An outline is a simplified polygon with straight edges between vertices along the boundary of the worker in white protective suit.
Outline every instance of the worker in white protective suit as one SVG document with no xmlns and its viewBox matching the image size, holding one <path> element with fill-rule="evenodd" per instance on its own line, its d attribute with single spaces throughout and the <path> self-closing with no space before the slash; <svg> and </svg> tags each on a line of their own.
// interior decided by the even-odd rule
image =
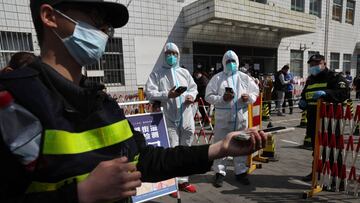
<svg viewBox="0 0 360 203">
<path fill-rule="evenodd" d="M 193 141 L 193 137 L 195 129 L 194 117 L 192 107 L 194 100 L 198 93 L 197 86 L 188 70 L 179 67 L 180 55 L 178 47 L 173 43 L 167 43 L 164 48 L 165 58 L 164 63 L 162 67 L 156 68 L 153 71 L 150 75 L 146 84 L 145 93 L 148 99 L 154 101 L 160 101 L 164 111 L 171 146 L 174 147 L 180 145 L 190 146 Z M 178 180 L 180 190 L 193 193 L 196 192 L 196 187 L 188 183 L 188 177 L 180 177 Z M 180 87 L 187 87 L 186 92 L 178 91 Z M 176 197 L 176 192 L 171 195 Z"/>
<path fill-rule="evenodd" d="M 238 57 L 233 51 L 229 50 L 225 54 L 222 59 L 223 71 L 215 75 L 210 81 L 207 86 L 205 100 L 209 103 L 215 105 L 215 118 L 216 122 L 214 132 L 214 142 L 221 140 L 231 131 L 245 130 L 248 126 L 248 104 L 255 102 L 259 94 L 259 90 L 258 86 L 251 77 L 244 73 L 238 71 L 239 63 Z M 240 157 L 234 157 L 233 159 L 235 170 L 236 179 L 242 184 L 247 185 L 250 183 L 247 177 L 247 168 L 246 164 L 247 160 L 247 156 L 242 156 Z M 219 159 L 214 161 L 213 169 L 216 173 L 213 185 L 216 187 L 222 187 L 223 181 L 226 174 L 226 159 Z"/>
</svg>

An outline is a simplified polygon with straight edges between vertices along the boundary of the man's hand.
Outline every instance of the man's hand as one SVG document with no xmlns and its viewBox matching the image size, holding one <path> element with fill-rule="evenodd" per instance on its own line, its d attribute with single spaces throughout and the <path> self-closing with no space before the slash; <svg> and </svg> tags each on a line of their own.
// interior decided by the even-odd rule
<svg viewBox="0 0 360 203">
<path fill-rule="evenodd" d="M 234 94 L 233 93 L 225 92 L 223 96 L 223 100 L 226 102 L 230 102 L 234 97 Z"/>
<path fill-rule="evenodd" d="M 194 102 L 194 98 L 190 95 L 187 95 L 185 98 L 185 103 L 184 101 L 185 105 L 189 105 L 193 103 Z"/>
<path fill-rule="evenodd" d="M 168 98 L 175 98 L 181 95 L 181 94 L 175 91 L 176 87 L 175 85 L 169 92 L 168 94 Z"/>
<path fill-rule="evenodd" d="M 101 162 L 90 174 L 84 181 L 78 184 L 78 197 L 80 203 L 105 202 L 123 199 L 136 195 L 136 188 L 141 186 L 141 172 L 136 171 L 136 167 L 133 163 L 128 163 L 126 157 L 121 157 L 113 160 Z"/>
<path fill-rule="evenodd" d="M 241 95 L 241 100 L 242 102 L 247 103 L 249 100 L 249 95 L 246 93 L 245 93 Z"/>
<path fill-rule="evenodd" d="M 237 156 L 248 155 L 252 153 L 253 152 L 265 147 L 266 143 L 267 136 L 266 135 L 263 131 L 258 132 L 256 128 L 251 128 L 246 130 L 250 134 L 250 139 L 247 141 L 238 141 L 233 138 L 241 133 L 239 131 L 235 131 L 230 133 L 222 140 L 214 144 L 210 145 L 208 155 L 210 160 L 221 158 L 228 156 Z"/>
</svg>

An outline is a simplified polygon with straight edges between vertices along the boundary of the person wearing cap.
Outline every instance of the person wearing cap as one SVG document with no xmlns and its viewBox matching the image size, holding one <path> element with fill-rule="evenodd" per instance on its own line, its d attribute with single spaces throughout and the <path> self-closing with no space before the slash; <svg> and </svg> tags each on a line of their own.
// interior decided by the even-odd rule
<svg viewBox="0 0 360 203">
<path fill-rule="evenodd" d="M 348 84 L 345 78 L 331 70 L 327 68 L 324 56 L 319 54 L 315 54 L 310 57 L 308 61 L 309 71 L 309 75 L 304 88 L 301 94 L 301 98 L 298 105 L 303 110 L 307 110 L 307 127 L 306 132 L 307 136 L 311 138 L 312 149 L 314 150 L 315 144 L 316 123 L 317 107 L 317 100 L 321 98 L 325 101 L 334 103 L 334 106 L 345 101 L 349 93 Z M 304 181 L 311 181 L 312 177 L 311 173 L 303 178 Z"/>
<path fill-rule="evenodd" d="M 223 139 L 226 134 L 232 131 L 247 129 L 248 123 L 248 104 L 255 102 L 259 94 L 259 90 L 258 86 L 250 76 L 238 70 L 239 65 L 239 61 L 238 57 L 234 51 L 229 50 L 223 55 L 222 63 L 224 68 L 223 71 L 213 76 L 206 89 L 205 100 L 209 103 L 215 106 L 215 116 L 216 124 L 214 130 L 214 140 L 215 142 Z M 247 176 L 247 156 L 235 156 L 233 157 L 235 177 L 237 181 L 244 185 L 249 185 L 250 182 Z M 226 175 L 227 159 L 218 159 L 214 161 L 213 168 L 215 175 L 213 185 L 216 187 L 222 187 L 224 179 Z"/>
<path fill-rule="evenodd" d="M 158 147 L 147 146 L 143 135 L 135 131 L 114 99 L 94 85 L 87 86 L 86 79 L 81 74 L 81 67 L 95 63 L 102 57 L 108 38 L 112 36 L 114 29 L 123 26 L 127 23 L 129 14 L 125 6 L 119 3 L 96 0 L 30 0 L 30 7 L 42 56 L 26 66 L 0 75 L 0 90 L 11 93 L 16 104 L 22 106 L 35 121 L 34 125 L 28 125 L 18 131 L 5 132 L 3 126 L 16 125 L 17 119 L 21 124 L 23 118 L 8 119 L 0 119 L 0 157 L 2 163 L 0 202 L 32 202 L 36 203 L 49 202 L 56 203 L 79 202 L 131 202 L 130 197 L 136 194 L 136 188 L 140 186 L 142 181 L 154 182 L 178 176 L 185 176 L 196 173 L 203 173 L 209 170 L 214 159 L 222 157 L 248 154 L 265 144 L 266 137 L 263 132 L 259 134 L 255 129 L 249 129 L 251 136 L 250 142 L 237 142 L 232 138 L 239 134 L 235 132 L 231 133 L 223 140 L 211 145 L 186 147 L 182 146 L 166 149 Z M 26 134 L 16 133 L 26 131 Z M 0 118 L 2 113 L 0 108 Z"/>
<path fill-rule="evenodd" d="M 191 146 L 194 136 L 195 128 L 194 117 L 192 109 L 193 103 L 198 93 L 197 86 L 188 70 L 180 67 L 180 55 L 179 50 L 176 44 L 169 42 L 164 46 L 164 64 L 160 67 L 156 67 L 151 73 L 147 81 L 145 89 L 145 94 L 149 100 L 160 101 L 163 108 L 169 135 L 170 145 L 173 147 L 180 145 Z M 179 177 L 178 180 L 180 190 L 192 193 L 196 192 L 195 186 L 189 183 L 188 177 Z M 178 92 L 176 89 L 180 87 L 186 87 L 187 89 L 183 92 Z M 176 197 L 177 193 L 175 192 L 171 196 Z"/>
</svg>

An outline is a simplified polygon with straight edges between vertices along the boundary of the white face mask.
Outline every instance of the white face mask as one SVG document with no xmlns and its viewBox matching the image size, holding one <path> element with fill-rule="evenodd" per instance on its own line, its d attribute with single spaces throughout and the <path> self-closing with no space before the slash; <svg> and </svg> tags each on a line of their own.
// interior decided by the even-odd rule
<svg viewBox="0 0 360 203">
<path fill-rule="evenodd" d="M 75 29 L 72 35 L 62 39 L 54 29 L 53 31 L 56 35 L 63 43 L 66 48 L 70 54 L 81 66 L 90 65 L 97 62 L 104 54 L 106 45 L 108 40 L 108 36 L 104 33 L 96 28 L 86 23 L 82 22 L 77 22 L 61 12 L 56 10 L 59 14 L 75 24 Z"/>
<path fill-rule="evenodd" d="M 309 69 L 309 73 L 314 76 L 315 76 L 321 72 L 321 68 L 320 65 L 315 65 L 317 66 L 311 66 Z"/>
</svg>

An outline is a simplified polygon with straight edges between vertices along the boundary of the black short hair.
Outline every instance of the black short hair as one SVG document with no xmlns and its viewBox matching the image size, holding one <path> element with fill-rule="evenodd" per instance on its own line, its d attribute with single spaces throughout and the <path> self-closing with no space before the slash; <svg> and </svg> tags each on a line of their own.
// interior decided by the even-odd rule
<svg viewBox="0 0 360 203">
<path fill-rule="evenodd" d="M 290 69 L 289 65 L 285 65 L 281 68 L 284 70 L 286 70 Z"/>
<path fill-rule="evenodd" d="M 16 69 L 21 68 L 33 62 L 36 58 L 36 57 L 33 53 L 27 52 L 18 52 L 13 55 L 8 63 L 8 66 L 15 70 Z"/>
<path fill-rule="evenodd" d="M 39 0 L 34 0 L 30 1 L 30 8 L 33 22 L 34 26 L 37 36 L 38 42 L 41 48 L 41 46 L 43 41 L 44 33 L 43 34 L 44 29 L 41 18 L 40 13 L 39 5 L 42 5 L 41 2 L 35 2 Z M 60 10 L 60 6 L 64 4 L 71 4 L 69 3 L 61 3 L 55 6 L 54 7 Z M 45 3 L 44 1 L 43 3 Z"/>
</svg>

